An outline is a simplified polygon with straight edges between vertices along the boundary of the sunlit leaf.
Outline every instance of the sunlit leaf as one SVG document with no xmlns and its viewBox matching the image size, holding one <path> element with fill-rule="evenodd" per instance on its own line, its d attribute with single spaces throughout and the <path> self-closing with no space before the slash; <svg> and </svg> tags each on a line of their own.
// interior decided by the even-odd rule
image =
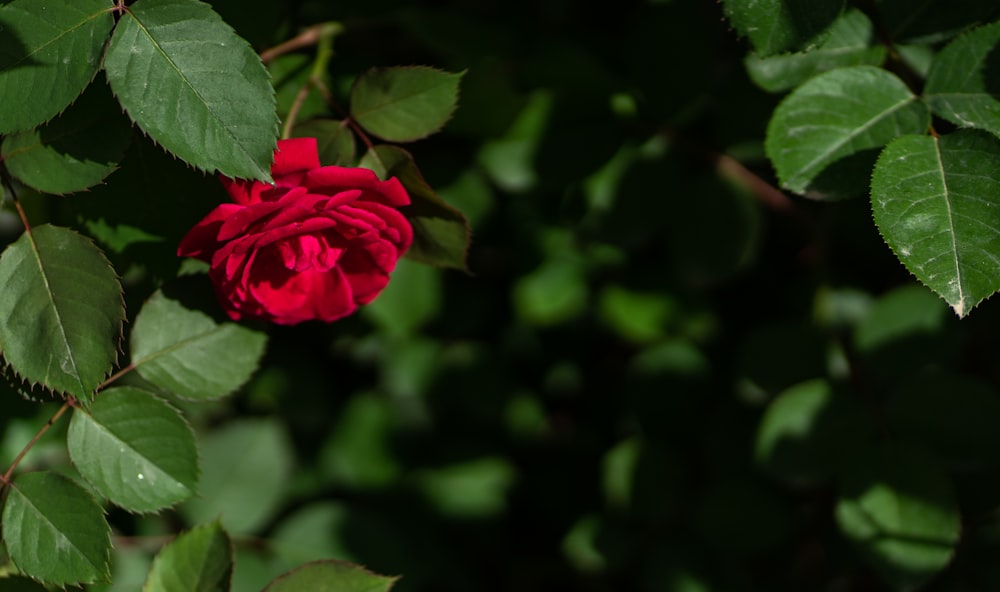
<svg viewBox="0 0 1000 592">
<path fill-rule="evenodd" d="M 0 8 L 0 134 L 31 128 L 50 119 L 62 111 L 81 93 L 97 72 L 106 39 L 114 23 L 111 12 L 111 3 L 106 0 L 16 0 Z"/>
<path fill-rule="evenodd" d="M 277 137 L 277 120 L 273 90 L 266 71 L 256 53 L 207 4 L 194 0 L 144 0 L 129 7 L 116 26 L 104 60 L 109 84 L 130 117 L 146 133 L 167 150 L 197 168 L 230 176 L 270 181 L 270 165 Z"/>
<path fill-rule="evenodd" d="M 360 125 L 373 134 L 389 141 L 401 142 L 417 140 L 439 131 L 451 116 L 457 104 L 459 83 L 464 72 L 450 73 L 427 67 L 394 67 L 372 69 L 359 76 L 351 90 L 350 103 L 350 113 Z"/>
<path fill-rule="evenodd" d="M 954 492 L 948 475 L 933 458 L 905 446 L 876 448 L 853 457 L 854 466 L 842 476 L 840 497 L 836 509 L 836 519 L 841 530 L 875 569 L 897 590 L 916 590 L 950 561 L 959 537 L 961 524 Z"/>
<path fill-rule="evenodd" d="M 138 314 L 130 337 L 132 364 L 142 377 L 154 384 L 186 399 L 197 400 L 215 399 L 229 394 L 246 382 L 256 369 L 266 343 L 266 335 L 234 323 L 217 323 L 203 313 L 185 308 L 181 303 L 157 291 L 146 303 Z"/>
<path fill-rule="evenodd" d="M 229 537 L 218 522 L 196 527 L 182 534 L 162 549 L 155 558 L 143 588 L 143 592 L 229 592 L 233 570 L 233 547 Z"/>
<path fill-rule="evenodd" d="M 1000 140 L 986 133 L 968 130 L 939 137 L 906 135 L 891 143 L 881 155 L 872 178 L 872 207 L 875 221 L 886 242 L 900 260 L 918 279 L 945 299 L 959 317 L 965 316 L 980 302 L 1000 289 L 1000 276 L 995 272 L 1000 266 L 1000 212 L 992 202 L 982 197 L 1000 193 Z"/>
<path fill-rule="evenodd" d="M 0 157 L 11 174 L 27 185 L 45 193 L 64 194 L 79 191 L 97 184 L 116 169 L 132 136 L 130 123 L 122 113 L 101 77 L 65 112 L 41 128 L 25 131 L 5 137 L 0 147 Z"/>
<path fill-rule="evenodd" d="M 779 92 L 794 88 L 816 74 L 839 67 L 862 65 L 880 65 L 885 59 L 886 51 L 883 45 L 874 45 L 874 27 L 870 19 L 859 10 L 851 9 L 836 20 L 823 40 L 815 48 L 800 52 L 763 57 L 757 54 L 751 54 L 745 60 L 747 70 L 752 80 L 760 87 L 770 92 Z"/>
<path fill-rule="evenodd" d="M 66 228 L 44 225 L 23 234 L 0 254 L 0 346 L 7 361 L 22 379 L 57 392 L 65 392 L 87 404 L 116 361 L 124 316 L 122 293 L 118 278 L 101 251 L 88 239 Z"/>
<path fill-rule="evenodd" d="M 85 478 L 103 495 L 118 506 L 134 512 L 154 511 L 182 501 L 194 493 L 198 476 L 198 457 L 193 432 L 178 411 L 149 393 L 132 387 L 121 387 L 103 391 L 89 410 L 75 409 L 67 437 L 67 447 L 73 463 Z"/>
<path fill-rule="evenodd" d="M 933 61 L 924 90 L 925 99 L 933 112 L 959 126 L 984 129 L 1000 136 L 1000 101 L 996 98 L 1000 89 L 1000 63 L 996 58 L 998 45 L 1000 41 L 1000 23 L 995 23 L 961 36 L 944 48 Z"/>
<path fill-rule="evenodd" d="M 283 575 L 273 581 L 265 588 L 263 592 L 321 592 L 325 591 L 348 592 L 389 592 L 398 578 L 375 574 L 359 566 L 339 561 L 328 560 L 309 563 Z"/>
<path fill-rule="evenodd" d="M 89 583 L 110 577 L 110 529 L 101 508 L 84 489 L 67 478 L 54 473 L 35 472 L 24 474 L 15 479 L 8 492 L 2 515 L 3 538 L 11 559 L 20 570 L 47 584 L 62 587 L 68 584 Z"/>
<path fill-rule="evenodd" d="M 887 71 L 869 65 L 832 70 L 809 80 L 788 96 L 775 111 L 767 129 L 766 149 L 783 186 L 797 193 L 806 193 L 817 178 L 825 169 L 849 157 L 878 149 L 902 134 L 925 132 L 929 123 L 929 115 L 926 108 L 898 77 Z M 865 182 L 870 173 L 863 170 Z"/>
<path fill-rule="evenodd" d="M 410 153 L 398 147 L 389 145 L 379 145 L 368 151 L 358 166 L 372 169 L 382 178 L 397 177 L 406 189 L 411 199 L 411 204 L 401 210 L 413 226 L 415 241 L 405 256 L 421 262 L 442 267 L 466 269 L 466 258 L 471 238 L 471 230 L 465 217 L 460 211 L 443 200 L 425 181 Z"/>
<path fill-rule="evenodd" d="M 245 534 L 253 532 L 265 523 L 277 509 L 286 490 L 294 456 L 286 432 L 276 421 L 248 419 L 228 424 L 208 435 L 201 443 L 203 473 L 199 487 L 200 495 L 182 504 L 179 511 L 192 523 L 200 523 L 220 517 L 224 528 L 235 534 Z"/>
<path fill-rule="evenodd" d="M 724 0 L 724 7 L 726 14 L 736 29 L 748 38 L 758 54 L 765 56 L 784 51 L 798 49 L 828 27 L 837 18 L 844 6 L 843 0 Z"/>
</svg>

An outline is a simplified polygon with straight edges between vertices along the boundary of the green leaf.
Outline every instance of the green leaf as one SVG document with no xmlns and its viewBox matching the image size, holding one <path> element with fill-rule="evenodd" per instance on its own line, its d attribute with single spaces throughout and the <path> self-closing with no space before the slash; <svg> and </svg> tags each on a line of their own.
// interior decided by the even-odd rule
<svg viewBox="0 0 1000 592">
<path fill-rule="evenodd" d="M 70 457 L 81 474 L 103 495 L 118 506 L 134 512 L 149 512 L 173 505 L 193 495 L 198 479 L 198 455 L 193 432 L 178 411 L 149 393 L 133 387 L 119 387 L 102 392 L 88 411 L 75 409 L 68 431 L 67 444 Z"/>
<path fill-rule="evenodd" d="M 218 522 L 198 526 L 182 534 L 162 549 L 155 558 L 141 592 L 229 592 L 233 570 L 233 547 L 229 537 Z"/>
<path fill-rule="evenodd" d="M 0 7 L 0 103 L 0 134 L 31 128 L 50 119 L 62 111 L 81 93 L 97 72 L 106 39 L 114 24 L 111 3 L 106 0 L 18 0 Z"/>
<path fill-rule="evenodd" d="M 798 49 L 830 26 L 843 10 L 844 0 L 724 0 L 724 11 L 735 28 L 743 35 L 747 36 L 758 54 L 765 56 L 784 51 Z"/>
<path fill-rule="evenodd" d="M 391 590 L 398 577 L 382 576 L 371 572 L 358 565 L 332 560 L 324 560 L 305 564 L 279 577 L 270 583 L 262 592 L 387 592 Z"/>
<path fill-rule="evenodd" d="M 751 54 L 745 60 L 747 71 L 754 83 L 770 92 L 782 92 L 798 86 L 814 75 L 834 68 L 861 65 L 881 66 L 886 56 L 885 46 L 880 45 L 872 46 L 874 39 L 874 27 L 870 19 L 859 10 L 851 9 L 838 18 L 831 27 L 827 36 L 813 49 L 801 52 L 763 57 L 757 54 Z"/>
<path fill-rule="evenodd" d="M 768 126 L 765 147 L 783 186 L 797 193 L 806 193 L 824 170 L 848 157 L 880 148 L 900 135 L 925 132 L 929 124 L 929 115 L 926 108 L 898 77 L 872 65 L 837 69 L 816 76 L 791 93 L 777 108 Z M 869 171 L 863 171 L 867 181 Z"/>
<path fill-rule="evenodd" d="M 852 458 L 874 433 L 863 408 L 858 405 L 855 394 L 834 389 L 826 380 L 817 379 L 798 384 L 784 391 L 771 401 L 758 427 L 755 450 L 756 459 L 772 474 L 789 481 L 808 482 L 832 477 L 846 459 Z"/>
<path fill-rule="evenodd" d="M 217 171 L 229 177 L 250 178 L 271 182 L 270 167 L 277 137 L 277 120 L 273 90 L 266 71 L 256 53 L 208 5 L 196 0 L 144 0 L 129 7 L 118 23 L 107 50 L 104 65 L 111 88 L 131 118 L 153 139 L 167 150 L 193 166 L 210 172 Z"/>
<path fill-rule="evenodd" d="M 43 127 L 5 137 L 0 147 L 0 157 L 10 173 L 24 183 L 42 192 L 54 194 L 65 194 L 83 190 L 99 183 L 116 169 L 132 137 L 131 126 L 101 78 L 89 87 L 69 109 Z"/>
<path fill-rule="evenodd" d="M 427 67 L 394 67 L 390 68 L 374 68 L 360 75 L 353 85 L 350 95 L 350 113 L 359 124 L 368 131 L 388 141 L 403 142 L 417 140 L 439 131 L 451 116 L 457 104 L 459 83 L 465 72 L 450 73 Z"/>
<path fill-rule="evenodd" d="M 200 485 L 200 496 L 183 503 L 179 509 L 190 523 L 199 523 L 219 517 L 227 530 L 235 534 L 253 533 L 270 519 L 282 501 L 291 471 L 294 456 L 286 433 L 280 424 L 271 420 L 243 420 L 228 424 L 208 435 L 202 443 L 202 477 Z"/>
<path fill-rule="evenodd" d="M 99 385 L 107 376 L 116 360 L 125 314 L 121 287 L 115 273 L 101 251 L 88 239 L 66 228 L 44 225 L 26 232 L 0 256 L 0 346 L 7 361 L 21 378 L 56 392 L 66 392 L 87 406 Z"/>
<path fill-rule="evenodd" d="M 964 317 L 980 302 L 1000 289 L 1000 213 L 988 197 L 1000 193 L 1000 140 L 982 132 L 966 130 L 938 138 L 927 136 L 903 136 L 884 149 L 873 174 L 871 198 L 875 222 L 886 242 L 900 260 L 919 280 L 945 299 L 959 317 Z"/>
<path fill-rule="evenodd" d="M 414 241 L 406 256 L 420 262 L 438 266 L 465 270 L 467 253 L 471 237 L 471 230 L 464 214 L 446 202 L 427 184 L 409 152 L 398 147 L 389 145 L 379 145 L 368 151 L 362 159 L 358 166 L 373 169 L 383 180 L 394 176 L 403 184 L 411 200 L 411 204 L 401 209 L 414 228 Z"/>
<path fill-rule="evenodd" d="M 292 137 L 313 137 L 317 139 L 317 146 L 321 164 L 325 166 L 353 166 L 355 158 L 356 149 L 354 136 L 346 122 L 338 120 L 318 119 L 295 126 L 292 131 Z"/>
<path fill-rule="evenodd" d="M 1000 63 L 996 58 L 996 51 L 1000 38 L 1000 23 L 995 23 L 961 36 L 943 49 L 933 61 L 924 90 L 924 96 L 931 110 L 937 115 L 959 126 L 983 129 L 1000 136 L 1000 101 L 996 98 L 1000 90 Z"/>
<path fill-rule="evenodd" d="M 836 519 L 841 530 L 870 564 L 897 590 L 915 590 L 949 563 L 958 540 L 961 527 L 955 496 L 949 476 L 933 458 L 914 449 L 898 445 L 890 447 L 878 448 L 854 457 L 855 465 L 842 476 L 840 497 L 836 509 Z"/>
<path fill-rule="evenodd" d="M 21 571 L 46 584 L 62 587 L 68 584 L 90 583 L 110 577 L 110 529 L 101 508 L 82 487 L 65 477 L 50 472 L 34 472 L 24 474 L 15 479 L 8 493 L 2 516 L 3 538 L 12 561 Z"/>
<path fill-rule="evenodd" d="M 159 291 L 152 295 L 137 316 L 130 338 L 132 364 L 144 379 L 185 399 L 194 400 L 209 400 L 226 396 L 244 384 L 256 369 L 266 345 L 266 335 L 234 323 L 217 323 L 203 313 L 187 309 L 180 302 L 170 299 Z"/>
</svg>

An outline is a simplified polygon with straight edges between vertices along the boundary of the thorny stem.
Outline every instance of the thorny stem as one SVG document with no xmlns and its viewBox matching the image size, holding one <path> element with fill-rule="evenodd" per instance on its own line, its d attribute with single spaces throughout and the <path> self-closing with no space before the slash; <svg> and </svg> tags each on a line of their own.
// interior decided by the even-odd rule
<svg viewBox="0 0 1000 592">
<path fill-rule="evenodd" d="M 320 43 L 324 37 L 331 39 L 337 34 L 343 30 L 343 26 L 336 22 L 326 22 L 307 28 L 295 37 L 276 46 L 260 53 L 261 60 L 266 64 L 281 55 L 306 47 Z"/>
<path fill-rule="evenodd" d="M 26 455 L 55 422 L 70 408 L 74 406 L 75 404 L 73 399 L 69 399 L 59 408 L 47 422 L 43 425 L 29 442 L 24 447 L 16 457 L 8 469 L 0 478 L 0 487 L 9 485 L 11 477 L 14 471 Z"/>
</svg>

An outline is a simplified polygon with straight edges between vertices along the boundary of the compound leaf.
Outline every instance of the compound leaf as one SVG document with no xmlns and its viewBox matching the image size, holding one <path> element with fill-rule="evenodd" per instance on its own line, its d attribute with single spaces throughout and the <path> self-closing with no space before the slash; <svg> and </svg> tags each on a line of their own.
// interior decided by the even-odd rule
<svg viewBox="0 0 1000 592">
<path fill-rule="evenodd" d="M 199 169 L 219 172 L 227 176 L 270 181 L 270 165 L 277 137 L 277 119 L 273 89 L 260 59 L 247 42 L 236 34 L 208 5 L 196 0 L 143 0 L 132 5 L 122 16 L 111 39 L 104 62 L 108 80 L 115 94 L 133 121 L 165 149 Z"/>
<path fill-rule="evenodd" d="M 66 228 L 44 225 L 26 232 L 0 254 L 0 347 L 8 363 L 23 379 L 56 392 L 68 393 L 87 406 L 96 389 L 107 376 L 116 360 L 125 313 L 121 286 L 114 271 L 100 250 L 88 239 Z"/>
<path fill-rule="evenodd" d="M 874 219 L 884 239 L 902 263 L 923 283 L 945 299 L 959 317 L 965 316 L 980 302 L 1000 289 L 1000 212 L 989 197 L 1000 193 L 1000 140 L 986 133 L 972 130 L 962 130 L 939 138 L 912 135 L 899 138 L 886 147 L 879 159 L 872 177 L 871 196 Z"/>
</svg>

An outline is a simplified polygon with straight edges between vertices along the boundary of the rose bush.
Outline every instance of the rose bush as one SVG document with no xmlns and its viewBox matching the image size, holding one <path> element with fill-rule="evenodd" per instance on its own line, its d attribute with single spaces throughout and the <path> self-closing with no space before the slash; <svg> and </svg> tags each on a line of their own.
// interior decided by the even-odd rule
<svg viewBox="0 0 1000 592">
<path fill-rule="evenodd" d="M 177 255 L 202 259 L 210 264 L 209 274 L 221 304 L 232 319 L 256 318 L 287 326 L 314 319 L 329 322 L 353 313 L 359 305 L 370 303 L 388 283 L 391 270 L 412 243 L 412 226 L 398 209 L 411 201 L 398 179 L 381 180 L 369 169 L 320 165 L 315 138 L 279 140 L 272 171 L 275 184 L 221 178 L 234 203 L 220 204 L 186 234 L 179 246 Z"/>
</svg>

